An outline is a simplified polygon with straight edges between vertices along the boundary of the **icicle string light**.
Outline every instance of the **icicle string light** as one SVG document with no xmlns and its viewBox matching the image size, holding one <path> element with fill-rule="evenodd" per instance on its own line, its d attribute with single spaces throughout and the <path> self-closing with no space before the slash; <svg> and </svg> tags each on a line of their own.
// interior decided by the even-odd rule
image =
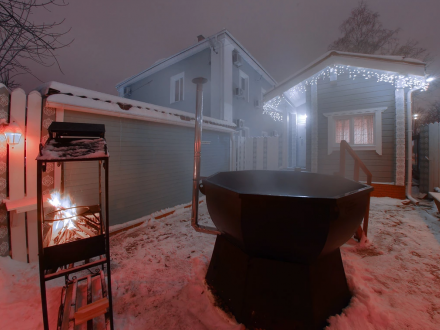
<svg viewBox="0 0 440 330">
<path fill-rule="evenodd" d="M 294 97 L 297 93 L 305 93 L 308 85 L 317 85 L 319 79 L 329 78 L 332 76 L 344 74 L 348 74 L 349 79 L 355 80 L 360 78 L 368 80 L 371 79 L 376 79 L 377 82 L 384 82 L 389 83 L 398 88 L 402 88 L 419 89 L 425 92 L 429 86 L 424 77 L 406 76 L 395 73 L 357 67 L 353 67 L 344 65 L 332 65 L 334 66 L 329 66 L 307 79 L 296 85 L 285 92 L 286 95 L 290 98 Z M 282 97 L 278 96 L 263 104 L 263 114 L 269 114 L 273 119 L 282 121 L 282 115 L 278 109 L 278 107 L 282 101 Z"/>
<path fill-rule="evenodd" d="M 282 113 L 278 110 L 278 107 L 282 101 L 282 97 L 278 96 L 264 104 L 263 109 L 263 114 L 266 114 L 270 116 L 273 120 L 278 121 L 283 121 L 283 117 Z"/>
</svg>

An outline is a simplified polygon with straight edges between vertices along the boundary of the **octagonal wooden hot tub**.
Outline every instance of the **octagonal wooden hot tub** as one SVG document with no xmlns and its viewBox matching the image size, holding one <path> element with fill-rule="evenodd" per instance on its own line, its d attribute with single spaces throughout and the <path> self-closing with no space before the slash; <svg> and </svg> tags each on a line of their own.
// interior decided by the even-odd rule
<svg viewBox="0 0 440 330">
<path fill-rule="evenodd" d="M 220 172 L 203 180 L 200 189 L 206 196 L 207 207 L 212 220 L 220 233 L 217 237 L 212 258 L 206 277 L 207 282 L 223 306 L 232 312 L 236 319 L 252 329 L 322 329 L 331 315 L 339 314 L 352 298 L 347 285 L 339 247 L 351 238 L 363 219 L 372 187 L 337 176 L 303 172 L 285 171 L 253 171 Z"/>
</svg>

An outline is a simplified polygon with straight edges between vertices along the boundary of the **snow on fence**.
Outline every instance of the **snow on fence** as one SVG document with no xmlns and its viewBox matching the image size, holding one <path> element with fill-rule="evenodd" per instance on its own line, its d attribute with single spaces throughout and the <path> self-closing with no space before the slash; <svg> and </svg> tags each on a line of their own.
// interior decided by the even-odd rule
<svg viewBox="0 0 440 330">
<path fill-rule="evenodd" d="M 194 123 L 185 119 L 180 111 L 161 107 L 141 109 L 139 105 L 152 107 L 152 105 L 137 102 L 137 106 L 129 110 L 108 108 L 120 102 L 120 98 L 108 95 L 111 101 L 98 101 L 106 98 L 93 98 L 97 92 L 81 90 L 82 95 L 87 91 L 89 98 L 70 96 L 66 91 L 44 99 L 39 92 L 33 91 L 28 95 L 20 88 L 10 91 L 0 83 L 0 121 L 6 124 L 16 122 L 22 133 L 20 141 L 17 145 L 7 145 L 2 132 L 8 126 L 0 125 L 0 256 L 10 255 L 13 259 L 25 262 L 32 262 L 38 259 L 36 197 L 37 193 L 36 170 L 36 158 L 39 152 L 39 143 L 44 144 L 48 137 L 48 128 L 53 121 L 64 121 L 64 108 L 79 111 L 90 111 L 109 116 L 125 116 L 129 118 L 191 127 Z M 256 169 L 279 170 L 282 162 L 281 147 L 282 137 L 237 137 L 231 140 L 231 156 L 230 170 L 243 170 Z M 61 167 L 49 163 L 42 179 L 43 195 L 47 195 L 52 189 L 61 190 Z M 230 123 L 205 116 L 204 124 L 208 129 L 230 133 L 233 137 L 236 127 Z M 58 84 L 63 88 L 75 88 L 66 85 Z"/>
<path fill-rule="evenodd" d="M 240 137 L 235 138 L 235 165 L 233 168 L 236 170 L 278 170 L 280 166 L 279 161 L 279 137 Z"/>
</svg>

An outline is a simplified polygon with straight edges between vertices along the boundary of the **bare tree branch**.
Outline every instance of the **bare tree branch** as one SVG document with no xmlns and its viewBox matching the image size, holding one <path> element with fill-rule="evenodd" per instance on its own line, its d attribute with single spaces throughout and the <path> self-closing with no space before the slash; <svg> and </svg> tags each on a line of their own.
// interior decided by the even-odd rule
<svg viewBox="0 0 440 330">
<path fill-rule="evenodd" d="M 379 19 L 381 14 L 374 12 L 369 9 L 366 3 L 362 0 L 357 7 L 353 9 L 349 18 L 344 21 L 339 28 L 342 36 L 329 45 L 328 50 L 335 50 L 358 53 L 386 55 L 396 55 L 424 60 L 428 56 L 426 48 L 419 47 L 418 41 L 413 40 L 409 40 L 404 44 L 400 44 L 398 36 L 401 28 L 391 29 L 385 29 Z"/>
<path fill-rule="evenodd" d="M 38 24 L 33 22 L 29 19 L 34 9 L 39 8 L 43 8 L 49 10 L 51 6 L 63 6 L 68 4 L 63 1 L 59 3 L 55 0 L 30 0 L 26 1 L 14 0 L 0 0 L 0 78 L 2 83 L 11 88 L 17 85 L 13 79 L 17 75 L 25 73 L 33 74 L 27 66 L 23 64 L 23 61 L 29 60 L 44 66 L 48 67 L 56 64 L 61 72 L 61 68 L 55 53 L 56 50 L 68 46 L 72 41 L 64 44 L 61 40 L 70 30 L 63 32 L 55 32 L 63 24 L 64 20 L 58 22 Z"/>
</svg>

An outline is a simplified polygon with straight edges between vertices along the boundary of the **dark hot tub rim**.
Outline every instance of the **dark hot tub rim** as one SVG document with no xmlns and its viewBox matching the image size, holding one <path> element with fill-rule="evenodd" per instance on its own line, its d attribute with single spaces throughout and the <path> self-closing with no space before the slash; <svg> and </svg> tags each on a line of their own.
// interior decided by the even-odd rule
<svg viewBox="0 0 440 330">
<path fill-rule="evenodd" d="M 318 196 L 300 195 L 284 194 L 250 193 L 245 193 L 218 183 L 211 182 L 210 179 L 220 173 L 224 173 L 235 172 L 233 173 L 242 172 L 254 172 L 259 171 L 264 172 L 268 172 L 268 170 L 244 170 L 242 171 L 229 171 L 217 172 L 207 177 L 202 178 L 202 182 L 200 185 L 200 190 L 204 195 L 205 193 L 203 185 L 205 181 L 206 181 L 219 187 L 229 190 L 240 195 L 253 196 L 262 196 L 285 197 L 315 199 L 322 199 L 331 200 L 338 199 L 350 196 L 360 192 L 371 192 L 375 188 L 365 183 L 358 182 L 350 179 L 343 178 L 347 180 L 365 186 L 358 189 L 352 190 L 346 193 L 332 196 Z M 307 171 L 302 171 L 298 173 L 307 174 L 318 174 L 322 176 L 332 177 L 335 175 L 327 174 L 315 173 Z M 273 172 L 277 172 L 275 169 Z"/>
</svg>

